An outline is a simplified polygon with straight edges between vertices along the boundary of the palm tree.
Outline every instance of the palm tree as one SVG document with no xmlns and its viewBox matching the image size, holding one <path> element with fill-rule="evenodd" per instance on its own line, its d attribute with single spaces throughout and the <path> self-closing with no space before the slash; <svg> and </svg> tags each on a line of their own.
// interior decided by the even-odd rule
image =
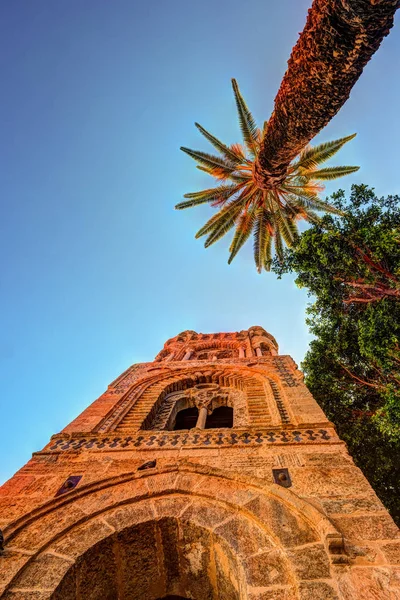
<svg viewBox="0 0 400 600">
<path fill-rule="evenodd" d="M 347 100 L 354 85 L 368 62 L 392 27 L 395 13 L 400 4 L 400 0 L 314 0 L 304 28 L 288 62 L 288 67 L 275 100 L 274 110 L 264 135 L 255 168 L 258 178 L 267 185 L 284 181 L 289 164 L 302 149 L 332 118 Z"/>
<path fill-rule="evenodd" d="M 219 186 L 198 192 L 185 194 L 187 200 L 176 205 L 177 210 L 209 202 L 220 209 L 197 233 L 196 237 L 207 235 L 205 246 L 209 246 L 221 238 L 232 228 L 236 228 L 230 248 L 229 264 L 253 232 L 254 236 L 254 258 L 258 272 L 270 269 L 272 258 L 272 241 L 278 258 L 282 260 L 284 243 L 291 247 L 297 237 L 297 220 L 304 219 L 312 224 L 320 220 L 315 211 L 339 212 L 336 208 L 320 199 L 319 194 L 323 189 L 321 181 L 334 179 L 356 171 L 360 167 L 333 167 L 318 169 L 319 165 L 329 159 L 347 142 L 353 138 L 355 134 L 311 148 L 307 146 L 303 148 L 296 160 L 291 162 L 286 169 L 284 178 L 267 181 L 259 176 L 257 168 L 260 151 L 263 146 L 263 133 L 270 127 L 266 122 L 262 131 L 258 129 L 235 81 L 232 81 L 244 146 L 237 144 L 226 146 L 197 123 L 197 128 L 219 152 L 221 157 L 183 147 L 181 149 L 199 163 L 198 168 L 208 173 L 221 182 Z"/>
</svg>

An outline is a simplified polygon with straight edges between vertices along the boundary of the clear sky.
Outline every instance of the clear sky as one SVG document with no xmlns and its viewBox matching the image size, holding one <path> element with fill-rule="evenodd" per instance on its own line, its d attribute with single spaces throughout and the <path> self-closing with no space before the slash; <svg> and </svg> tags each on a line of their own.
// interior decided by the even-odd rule
<svg viewBox="0 0 400 600">
<path fill-rule="evenodd" d="M 240 140 L 230 79 L 235 76 L 254 115 L 261 122 L 269 117 L 290 51 L 303 27 L 311 0 L 203 0 L 199 3 L 186 0 L 88 0 L 68 2 L 59 0 L 23 0 L 1 3 L 0 25 L 1 103 L 1 166 L 0 273 L 1 317 L 0 361 L 1 393 L 0 477 L 3 482 L 104 390 L 109 383 L 132 363 L 152 360 L 166 339 L 188 328 L 201 332 L 236 331 L 259 323 L 277 337 L 281 350 L 301 362 L 310 339 L 303 321 L 307 294 L 296 288 L 290 278 L 278 282 L 273 274 L 256 274 L 250 246 L 228 267 L 227 239 L 207 250 L 193 236 L 212 211 L 206 207 L 179 212 L 172 209 L 185 192 L 201 190 L 211 182 L 178 147 L 182 145 L 207 150 L 208 146 L 192 124 L 197 121 L 228 144 Z M 359 181 L 371 184 L 379 194 L 399 193 L 399 123 L 400 80 L 398 76 L 400 33 L 395 27 L 363 74 L 346 105 L 316 140 L 323 141 L 358 132 L 357 136 L 332 164 L 361 164 L 360 172 L 330 187 L 330 191 Z"/>
</svg>

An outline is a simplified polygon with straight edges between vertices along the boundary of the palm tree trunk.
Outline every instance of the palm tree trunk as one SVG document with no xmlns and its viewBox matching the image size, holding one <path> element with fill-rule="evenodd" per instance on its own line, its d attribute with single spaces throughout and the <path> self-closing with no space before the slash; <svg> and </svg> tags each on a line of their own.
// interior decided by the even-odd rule
<svg viewBox="0 0 400 600">
<path fill-rule="evenodd" d="M 292 51 L 287 70 L 275 100 L 275 106 L 264 137 L 256 168 L 257 177 L 268 186 L 279 183 L 283 180 L 289 164 L 309 141 L 331 120 L 348 98 L 352 88 L 368 62 L 392 27 L 395 12 L 400 5 L 400 0 L 315 0 L 309 11 L 305 27 Z"/>
</svg>

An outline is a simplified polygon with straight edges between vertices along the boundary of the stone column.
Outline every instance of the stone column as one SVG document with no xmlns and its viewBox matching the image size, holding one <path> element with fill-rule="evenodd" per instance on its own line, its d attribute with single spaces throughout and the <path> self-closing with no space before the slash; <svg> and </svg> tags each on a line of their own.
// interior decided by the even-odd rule
<svg viewBox="0 0 400 600">
<path fill-rule="evenodd" d="M 167 362 L 172 361 L 174 357 L 174 353 L 173 352 L 169 354 L 165 360 L 165 362 Z"/>
<path fill-rule="evenodd" d="M 239 350 L 239 358 L 245 358 L 245 349 L 242 347 L 240 347 Z"/>
<path fill-rule="evenodd" d="M 246 358 L 252 358 L 253 356 L 253 350 L 251 347 L 251 346 L 246 348 Z"/>
<path fill-rule="evenodd" d="M 183 360 L 189 360 L 191 357 L 193 353 L 193 350 L 192 349 L 188 349 L 183 358 Z"/>
<path fill-rule="evenodd" d="M 260 347 L 258 347 L 254 350 L 256 350 L 256 355 L 257 357 L 261 357 L 262 355 L 262 351 Z"/>
<path fill-rule="evenodd" d="M 199 413 L 196 425 L 196 428 L 204 429 L 205 427 L 208 411 L 207 412 L 207 407 L 203 406 L 202 405 L 199 409 Z"/>
</svg>

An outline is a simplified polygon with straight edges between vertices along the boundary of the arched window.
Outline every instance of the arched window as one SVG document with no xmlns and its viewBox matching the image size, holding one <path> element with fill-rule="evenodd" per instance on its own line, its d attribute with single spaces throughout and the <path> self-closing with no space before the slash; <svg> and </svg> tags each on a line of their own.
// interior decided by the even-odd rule
<svg viewBox="0 0 400 600">
<path fill-rule="evenodd" d="M 205 429 L 218 428 L 233 428 L 233 408 L 229 406 L 219 406 L 209 415 L 207 417 Z"/>
<path fill-rule="evenodd" d="M 198 416 L 198 409 L 195 407 L 190 407 L 179 411 L 176 415 L 175 423 L 172 430 L 177 430 L 190 429 L 195 427 L 197 422 Z"/>
</svg>

